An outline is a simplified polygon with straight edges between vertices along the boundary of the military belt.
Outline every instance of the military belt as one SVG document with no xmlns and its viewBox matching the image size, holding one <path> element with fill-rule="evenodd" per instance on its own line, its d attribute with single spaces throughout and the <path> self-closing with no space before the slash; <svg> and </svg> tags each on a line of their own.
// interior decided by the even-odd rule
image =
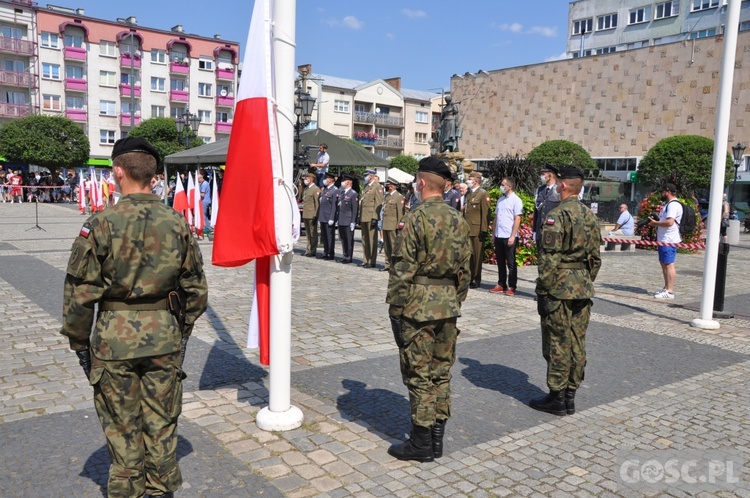
<svg viewBox="0 0 750 498">
<path fill-rule="evenodd" d="M 451 286 L 455 286 L 456 283 L 454 279 L 450 278 L 433 278 L 422 276 L 414 276 L 414 284 L 425 285 L 430 285 Z"/>
<path fill-rule="evenodd" d="M 558 269 L 585 269 L 586 267 L 584 263 L 580 262 L 573 262 L 569 263 L 559 263 L 557 266 Z"/>
<path fill-rule="evenodd" d="M 123 301 L 102 301 L 99 305 L 99 311 L 144 311 L 169 310 L 168 301 L 167 297 L 160 299 L 147 299 Z"/>
</svg>

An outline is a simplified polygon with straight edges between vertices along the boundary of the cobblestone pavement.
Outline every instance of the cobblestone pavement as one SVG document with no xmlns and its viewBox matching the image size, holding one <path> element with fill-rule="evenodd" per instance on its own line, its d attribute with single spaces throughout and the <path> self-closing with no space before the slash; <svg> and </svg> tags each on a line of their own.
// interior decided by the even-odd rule
<svg viewBox="0 0 750 498">
<path fill-rule="evenodd" d="M 538 321 L 533 295 L 535 268 L 520 268 L 518 295 L 511 297 L 488 294 L 497 271 L 487 264 L 483 288 L 471 291 L 464 307 L 454 375 L 454 418 L 448 423 L 445 457 L 427 465 L 396 461 L 385 450 L 408 430 L 408 405 L 384 302 L 387 273 L 296 256 L 293 269 L 292 402 L 305 412 L 303 427 L 284 433 L 261 432 L 254 423 L 257 412 L 267 404 L 267 370 L 259 366 L 257 352 L 244 348 L 252 292 L 252 265 L 233 270 L 207 265 L 211 306 L 196 326 L 189 347 L 179 454 L 185 482 L 178 496 L 472 496 L 683 496 L 704 492 L 702 485 L 630 489 L 621 478 L 623 452 L 637 450 L 662 459 L 668 450 L 679 456 L 691 450 L 724 450 L 750 462 L 750 294 L 746 274 L 750 258 L 750 236 L 744 235 L 729 256 L 725 309 L 737 313 L 712 332 L 689 327 L 701 300 L 703 254 L 678 255 L 676 301 L 658 302 L 649 295 L 663 284 L 655 252 L 604 253 L 590 328 L 588 375 L 577 397 L 578 413 L 561 418 L 538 413 L 525 406 L 530 399 L 546 391 Z M 4 204 L 0 211 L 0 496 L 103 496 L 109 456 L 92 405 L 91 391 L 63 337 L 59 335 L 62 283 L 70 247 L 85 217 L 71 206 L 39 204 L 39 231 L 35 226 L 34 205 Z M 750 496 L 748 469 L 741 467 L 739 481 L 719 496 Z M 211 241 L 199 242 L 207 263 L 211 259 Z"/>
</svg>

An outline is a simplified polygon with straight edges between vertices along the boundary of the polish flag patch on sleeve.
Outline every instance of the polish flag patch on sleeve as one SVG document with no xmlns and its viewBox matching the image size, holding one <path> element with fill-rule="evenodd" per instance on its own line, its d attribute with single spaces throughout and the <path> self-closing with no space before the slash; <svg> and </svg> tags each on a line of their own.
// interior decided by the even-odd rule
<svg viewBox="0 0 750 498">
<path fill-rule="evenodd" d="M 403 221 L 398 224 L 398 229 L 403 229 L 405 225 Z"/>
<path fill-rule="evenodd" d="M 555 219 L 553 218 L 548 218 L 546 221 L 546 225 L 554 225 L 555 223 Z"/>
<path fill-rule="evenodd" d="M 81 229 L 79 235 L 87 239 L 89 236 L 90 232 L 90 228 L 84 225 Z"/>
</svg>

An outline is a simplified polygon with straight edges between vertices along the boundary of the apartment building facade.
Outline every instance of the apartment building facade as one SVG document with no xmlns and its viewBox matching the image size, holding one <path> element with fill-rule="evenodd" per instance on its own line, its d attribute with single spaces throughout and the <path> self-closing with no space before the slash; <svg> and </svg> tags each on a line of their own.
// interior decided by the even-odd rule
<svg viewBox="0 0 750 498">
<path fill-rule="evenodd" d="M 576 0 L 569 3 L 567 55 L 572 58 L 604 54 L 680 41 L 704 38 L 722 34 L 727 10 L 727 0 L 675 0 L 648 2 L 641 0 Z M 739 31 L 750 30 L 750 1 L 742 0 Z"/>
<path fill-rule="evenodd" d="M 310 65 L 299 66 L 300 74 L 304 74 L 305 90 L 317 100 L 309 127 L 319 127 L 340 137 L 353 139 L 378 156 L 385 159 L 401 154 L 422 158 L 430 154 L 430 142 L 434 128 L 435 99 L 441 96 L 430 92 L 401 88 L 401 78 L 380 79 L 365 81 L 315 74 Z"/>
<path fill-rule="evenodd" d="M 34 113 L 66 116 L 80 125 L 90 139 L 92 164 L 105 164 L 115 140 L 123 137 L 143 120 L 154 117 L 182 118 L 187 111 L 199 117 L 200 123 L 197 135 L 206 142 L 228 138 L 231 129 L 238 72 L 239 43 L 222 40 L 217 34 L 214 38 L 185 33 L 179 24 L 169 31 L 139 26 L 135 16 L 111 21 L 87 17 L 83 10 L 49 6 L 37 7 L 24 0 L 0 2 L 2 32 L 0 38 L 0 83 L 3 93 L 0 102 L 0 122 Z"/>
</svg>

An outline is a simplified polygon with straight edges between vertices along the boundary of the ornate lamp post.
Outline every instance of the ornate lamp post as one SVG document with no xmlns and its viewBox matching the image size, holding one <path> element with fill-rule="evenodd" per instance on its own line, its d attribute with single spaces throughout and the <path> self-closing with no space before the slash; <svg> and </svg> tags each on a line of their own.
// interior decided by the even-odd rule
<svg viewBox="0 0 750 498">
<path fill-rule="evenodd" d="M 735 207 L 734 201 L 735 197 L 735 191 L 738 174 L 738 170 L 740 165 L 741 165 L 743 154 L 746 148 L 741 143 L 737 143 L 737 145 L 733 146 L 732 149 L 734 161 L 734 168 L 735 172 L 732 187 L 730 203 L 731 208 L 730 208 L 732 212 L 736 212 Z"/>
<path fill-rule="evenodd" d="M 190 148 L 190 136 L 196 134 L 199 128 L 200 123 L 200 119 L 197 115 L 193 114 L 186 110 L 182 117 L 175 120 L 178 134 L 183 135 L 185 146 L 186 149 Z"/>
<path fill-rule="evenodd" d="M 304 78 L 303 78 L 295 91 L 295 109 L 296 121 L 294 129 L 295 133 L 294 139 L 295 145 L 295 163 L 300 166 L 306 158 L 306 154 L 300 154 L 300 141 L 301 143 L 300 133 L 310 121 L 316 99 L 303 90 Z"/>
</svg>

